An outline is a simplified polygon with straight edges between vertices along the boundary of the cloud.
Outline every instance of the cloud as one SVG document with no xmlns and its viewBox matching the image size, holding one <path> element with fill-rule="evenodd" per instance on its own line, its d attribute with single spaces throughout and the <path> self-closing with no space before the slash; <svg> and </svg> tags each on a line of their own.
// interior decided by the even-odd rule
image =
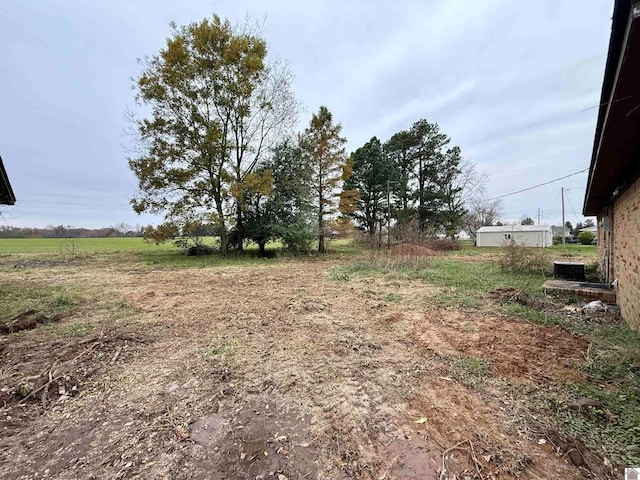
<svg viewBox="0 0 640 480">
<path fill-rule="evenodd" d="M 491 194 L 519 188 L 553 176 L 553 172 L 577 170 L 588 165 L 597 110 L 582 111 L 598 103 L 610 28 L 611 5 L 597 0 L 583 1 L 578 8 L 570 2 L 547 0 L 529 3 L 488 1 L 471 3 L 461 0 L 381 2 L 347 1 L 278 2 L 223 0 L 213 5 L 205 0 L 178 3 L 167 1 L 85 3 L 82 8 L 63 0 L 43 0 L 39 2 L 0 2 L 0 43 L 5 46 L 0 83 L 3 101 L 0 113 L 0 150 L 18 197 L 19 224 L 84 224 L 94 226 L 139 221 L 126 205 L 137 184 L 126 163 L 124 111 L 134 102 L 129 79 L 140 71 L 135 59 L 157 52 L 165 43 L 171 19 L 182 25 L 217 13 L 235 22 L 248 16 L 263 23 L 270 54 L 288 61 L 296 77 L 294 89 L 307 110 L 300 118 L 301 129 L 320 105 L 328 105 L 349 140 L 348 150 L 354 150 L 375 135 L 384 140 L 423 117 L 436 122 L 462 149 L 463 155 L 496 177 L 490 183 Z M 555 190 L 542 190 L 509 198 L 509 209 L 522 212 L 554 195 Z M 581 204 L 580 187 L 571 191 L 573 203 Z M 105 197 L 91 199 L 91 191 Z M 35 192 L 52 196 L 28 196 Z"/>
</svg>

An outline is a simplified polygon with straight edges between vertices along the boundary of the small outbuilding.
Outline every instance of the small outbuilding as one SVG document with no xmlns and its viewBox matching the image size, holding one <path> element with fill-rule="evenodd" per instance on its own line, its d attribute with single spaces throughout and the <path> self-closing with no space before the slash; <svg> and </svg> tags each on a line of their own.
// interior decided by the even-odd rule
<svg viewBox="0 0 640 480">
<path fill-rule="evenodd" d="M 477 230 L 476 237 L 476 245 L 479 247 L 488 247 L 503 246 L 513 244 L 532 247 L 551 247 L 553 236 L 551 226 L 547 225 L 506 225 L 502 226 L 484 226 Z"/>
</svg>

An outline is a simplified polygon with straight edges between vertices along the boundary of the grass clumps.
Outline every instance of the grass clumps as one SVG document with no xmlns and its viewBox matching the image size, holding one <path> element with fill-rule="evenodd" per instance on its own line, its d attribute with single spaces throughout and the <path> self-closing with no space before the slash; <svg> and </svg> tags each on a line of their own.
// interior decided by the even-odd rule
<svg viewBox="0 0 640 480">
<path fill-rule="evenodd" d="M 451 367 L 451 375 L 453 379 L 466 386 L 472 387 L 477 385 L 487 377 L 489 373 L 489 369 L 487 363 L 482 359 L 476 356 L 464 357 L 460 357 L 456 356 L 453 360 Z"/>
<path fill-rule="evenodd" d="M 6 320 L 13 318 L 27 311 L 35 311 L 47 315 L 54 315 L 62 313 L 74 307 L 78 302 L 78 292 L 63 286 L 44 286 L 34 285 L 26 286 L 24 285 L 11 284 L 7 285 L 0 285 L 0 322 Z"/>
<path fill-rule="evenodd" d="M 95 326 L 87 323 L 76 323 L 74 324 L 60 326 L 56 328 L 55 332 L 58 336 L 65 337 L 82 337 L 87 336 L 95 332 Z"/>
</svg>

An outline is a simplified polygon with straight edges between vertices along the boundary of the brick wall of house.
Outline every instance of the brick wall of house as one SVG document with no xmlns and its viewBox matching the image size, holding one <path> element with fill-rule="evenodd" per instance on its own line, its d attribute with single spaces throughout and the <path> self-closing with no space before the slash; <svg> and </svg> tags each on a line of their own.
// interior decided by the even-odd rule
<svg viewBox="0 0 640 480">
<path fill-rule="evenodd" d="M 597 232 L 598 258 L 598 266 L 604 282 L 608 283 L 613 280 L 613 257 L 611 253 L 613 233 L 613 228 L 614 214 L 613 207 L 609 207 L 601 210 L 597 218 L 598 226 Z"/>
<path fill-rule="evenodd" d="M 612 263 L 613 270 L 611 280 L 616 278 L 620 281 L 617 300 L 620 307 L 622 316 L 627 323 L 636 330 L 640 330 L 640 179 L 638 179 L 615 201 L 612 215 L 613 243 L 613 254 Z"/>
</svg>

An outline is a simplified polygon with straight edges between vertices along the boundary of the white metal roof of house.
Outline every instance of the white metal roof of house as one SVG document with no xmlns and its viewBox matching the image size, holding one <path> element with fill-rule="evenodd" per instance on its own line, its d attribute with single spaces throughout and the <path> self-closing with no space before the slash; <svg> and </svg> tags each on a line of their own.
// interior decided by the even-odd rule
<svg viewBox="0 0 640 480">
<path fill-rule="evenodd" d="M 514 224 L 516 225 L 490 226 L 485 226 L 478 229 L 477 233 L 491 233 L 514 232 L 532 232 L 547 231 L 551 230 L 551 225 L 520 225 Z"/>
</svg>

